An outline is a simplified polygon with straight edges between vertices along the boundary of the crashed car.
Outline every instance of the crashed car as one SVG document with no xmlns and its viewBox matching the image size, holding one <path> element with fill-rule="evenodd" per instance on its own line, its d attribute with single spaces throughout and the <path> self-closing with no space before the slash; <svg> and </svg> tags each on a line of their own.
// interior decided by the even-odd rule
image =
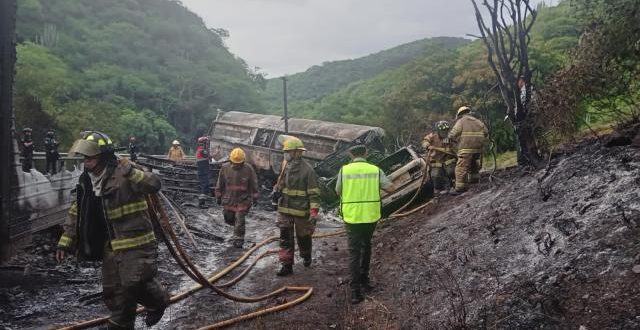
<svg viewBox="0 0 640 330">
<path fill-rule="evenodd" d="M 387 217 L 413 199 L 415 201 L 423 201 L 433 197 L 433 186 L 432 182 L 428 176 L 426 164 L 425 160 L 417 153 L 413 147 L 409 146 L 400 149 L 388 156 L 378 161 L 368 158 L 368 161 L 377 165 L 387 176 L 394 184 L 394 191 L 389 193 L 381 191 L 382 203 L 382 213 L 383 217 Z M 337 172 L 336 175 L 330 178 L 320 177 L 321 193 L 321 198 L 326 207 L 330 208 L 338 206 L 339 202 L 339 198 L 334 191 L 337 177 Z"/>
</svg>

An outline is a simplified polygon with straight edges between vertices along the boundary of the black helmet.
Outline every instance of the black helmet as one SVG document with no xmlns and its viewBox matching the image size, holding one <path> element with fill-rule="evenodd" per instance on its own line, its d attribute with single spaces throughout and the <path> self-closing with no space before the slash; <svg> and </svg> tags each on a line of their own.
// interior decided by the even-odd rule
<svg viewBox="0 0 640 330">
<path fill-rule="evenodd" d="M 79 154 L 85 156 L 95 156 L 102 153 L 114 153 L 114 148 L 113 143 L 109 137 L 105 134 L 97 131 L 88 131 L 82 133 L 82 138 L 75 141 L 70 150 L 69 149 L 69 154 Z"/>
<path fill-rule="evenodd" d="M 52 130 L 48 130 L 46 134 L 47 137 L 53 137 L 54 135 L 54 131 Z"/>
</svg>

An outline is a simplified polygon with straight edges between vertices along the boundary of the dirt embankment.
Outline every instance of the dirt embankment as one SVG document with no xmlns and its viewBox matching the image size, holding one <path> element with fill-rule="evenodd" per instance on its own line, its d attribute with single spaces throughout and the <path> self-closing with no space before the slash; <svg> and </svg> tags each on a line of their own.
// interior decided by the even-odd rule
<svg viewBox="0 0 640 330">
<path fill-rule="evenodd" d="M 537 172 L 515 169 L 499 173 L 504 182 L 495 187 L 486 180 L 461 197 L 446 196 L 424 210 L 406 218 L 382 223 L 376 232 L 372 277 L 377 287 L 363 304 L 351 306 L 348 301 L 346 238 L 340 237 L 316 244 L 327 251 L 316 264 L 313 272 L 306 271 L 289 279 L 287 283 L 302 283 L 316 286 L 316 293 L 310 301 L 287 312 L 267 317 L 236 328 L 282 329 L 579 329 L 636 329 L 640 328 L 640 209 L 640 150 L 634 146 L 586 142 L 569 152 L 555 156 L 548 168 Z M 284 281 L 270 277 L 277 283 Z"/>
</svg>

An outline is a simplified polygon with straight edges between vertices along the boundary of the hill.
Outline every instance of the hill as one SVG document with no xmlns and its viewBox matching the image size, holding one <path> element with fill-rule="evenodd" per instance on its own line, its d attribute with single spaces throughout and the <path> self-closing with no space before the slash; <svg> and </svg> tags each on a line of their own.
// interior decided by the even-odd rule
<svg viewBox="0 0 640 330">
<path fill-rule="evenodd" d="M 247 68 L 246 63 L 229 52 L 224 43 L 226 31 L 207 28 L 201 18 L 184 8 L 178 1 L 160 0 L 62 0 L 58 1 L 38 0 L 20 0 L 18 4 L 17 39 L 16 111 L 18 127 L 33 126 L 36 143 L 48 127 L 56 128 L 66 145 L 76 137 L 77 132 L 87 129 L 102 130 L 122 143 L 130 134 L 137 135 L 145 146 L 145 151 L 164 151 L 170 141 L 178 137 L 189 141 L 206 130 L 217 109 L 261 112 L 262 105 L 257 92 L 260 77 L 252 74 Z"/>
<path fill-rule="evenodd" d="M 390 68 L 368 78 L 354 81 L 330 94 L 313 99 L 292 99 L 289 105 L 290 116 L 337 121 L 383 127 L 389 136 L 388 143 L 392 147 L 419 142 L 425 132 L 431 130 L 435 121 L 452 119 L 455 108 L 466 104 L 478 109 L 492 128 L 492 134 L 498 151 L 513 150 L 514 142 L 511 125 L 504 121 L 504 107 L 498 91 L 493 87 L 496 78 L 487 63 L 487 53 L 481 40 L 472 41 L 458 40 L 459 42 L 429 43 L 422 55 L 396 68 Z M 567 51 L 576 45 L 582 28 L 573 14 L 569 2 L 564 2 L 554 7 L 539 6 L 538 19 L 531 33 L 530 60 L 535 71 L 535 83 L 541 87 L 547 78 L 567 62 Z M 292 78 L 288 86 L 293 90 L 297 82 Z M 307 82 L 302 86 L 312 86 L 314 81 Z"/>
<path fill-rule="evenodd" d="M 373 77 L 387 70 L 395 69 L 422 57 L 433 49 L 442 48 L 455 48 L 470 43 L 467 39 L 448 37 L 440 37 L 436 38 L 429 38 L 415 41 L 359 58 L 337 61 L 326 62 L 319 65 L 313 66 L 304 72 L 288 76 L 288 101 L 316 100 L 339 90 L 354 82 Z M 272 110 L 279 111 L 282 107 L 282 81 L 278 78 L 268 79 L 265 93 Z"/>
</svg>

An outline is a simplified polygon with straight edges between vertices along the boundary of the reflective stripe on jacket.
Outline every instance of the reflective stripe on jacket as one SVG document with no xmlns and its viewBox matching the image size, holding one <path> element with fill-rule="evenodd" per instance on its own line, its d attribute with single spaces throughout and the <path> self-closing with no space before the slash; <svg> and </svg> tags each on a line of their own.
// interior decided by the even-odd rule
<svg viewBox="0 0 640 330">
<path fill-rule="evenodd" d="M 81 175 L 77 188 L 77 201 L 73 203 L 69 210 L 69 217 L 63 226 L 64 232 L 58 243 L 58 247 L 69 251 L 78 250 L 81 255 L 87 254 L 85 243 L 95 239 L 91 237 L 82 237 L 85 231 L 79 229 L 94 222 L 101 221 L 99 228 L 106 228 L 107 232 L 103 237 L 107 237 L 114 251 L 136 248 L 155 242 L 155 238 L 152 225 L 147 212 L 148 206 L 145 199 L 145 194 L 155 193 L 160 190 L 161 184 L 159 178 L 154 174 L 134 168 L 128 173 L 123 172 L 129 169 L 120 163 L 117 167 L 108 167 L 104 170 L 109 171 L 103 182 L 102 197 L 95 197 L 90 178 L 86 172 Z M 98 200 L 103 211 L 98 215 L 89 207 L 82 206 L 91 204 L 84 202 L 91 199 Z"/>
<path fill-rule="evenodd" d="M 457 154 L 459 155 L 466 154 L 481 153 L 488 136 L 488 130 L 482 121 L 470 115 L 464 115 L 458 119 L 448 135 L 450 139 L 457 142 Z"/>
<path fill-rule="evenodd" d="M 246 211 L 250 209 L 253 200 L 258 199 L 257 177 L 255 172 L 251 165 L 245 163 L 238 167 L 228 164 L 223 165 L 219 173 L 215 193 L 216 197 L 221 199 L 223 208 L 230 211 Z"/>
<path fill-rule="evenodd" d="M 344 221 L 351 224 L 358 223 L 370 223 L 378 221 L 381 217 L 380 175 L 380 170 L 377 166 L 361 161 L 356 161 L 342 167 L 341 172 L 341 184 L 342 182 L 340 208 L 341 214 Z"/>
<path fill-rule="evenodd" d="M 320 190 L 318 187 L 315 173 L 310 165 L 305 161 L 301 159 L 295 159 L 288 162 L 285 168 L 284 175 L 277 188 L 282 193 L 282 197 L 278 200 L 278 212 L 299 217 L 308 217 L 311 208 L 320 208 L 320 197 L 319 199 Z"/>
</svg>

